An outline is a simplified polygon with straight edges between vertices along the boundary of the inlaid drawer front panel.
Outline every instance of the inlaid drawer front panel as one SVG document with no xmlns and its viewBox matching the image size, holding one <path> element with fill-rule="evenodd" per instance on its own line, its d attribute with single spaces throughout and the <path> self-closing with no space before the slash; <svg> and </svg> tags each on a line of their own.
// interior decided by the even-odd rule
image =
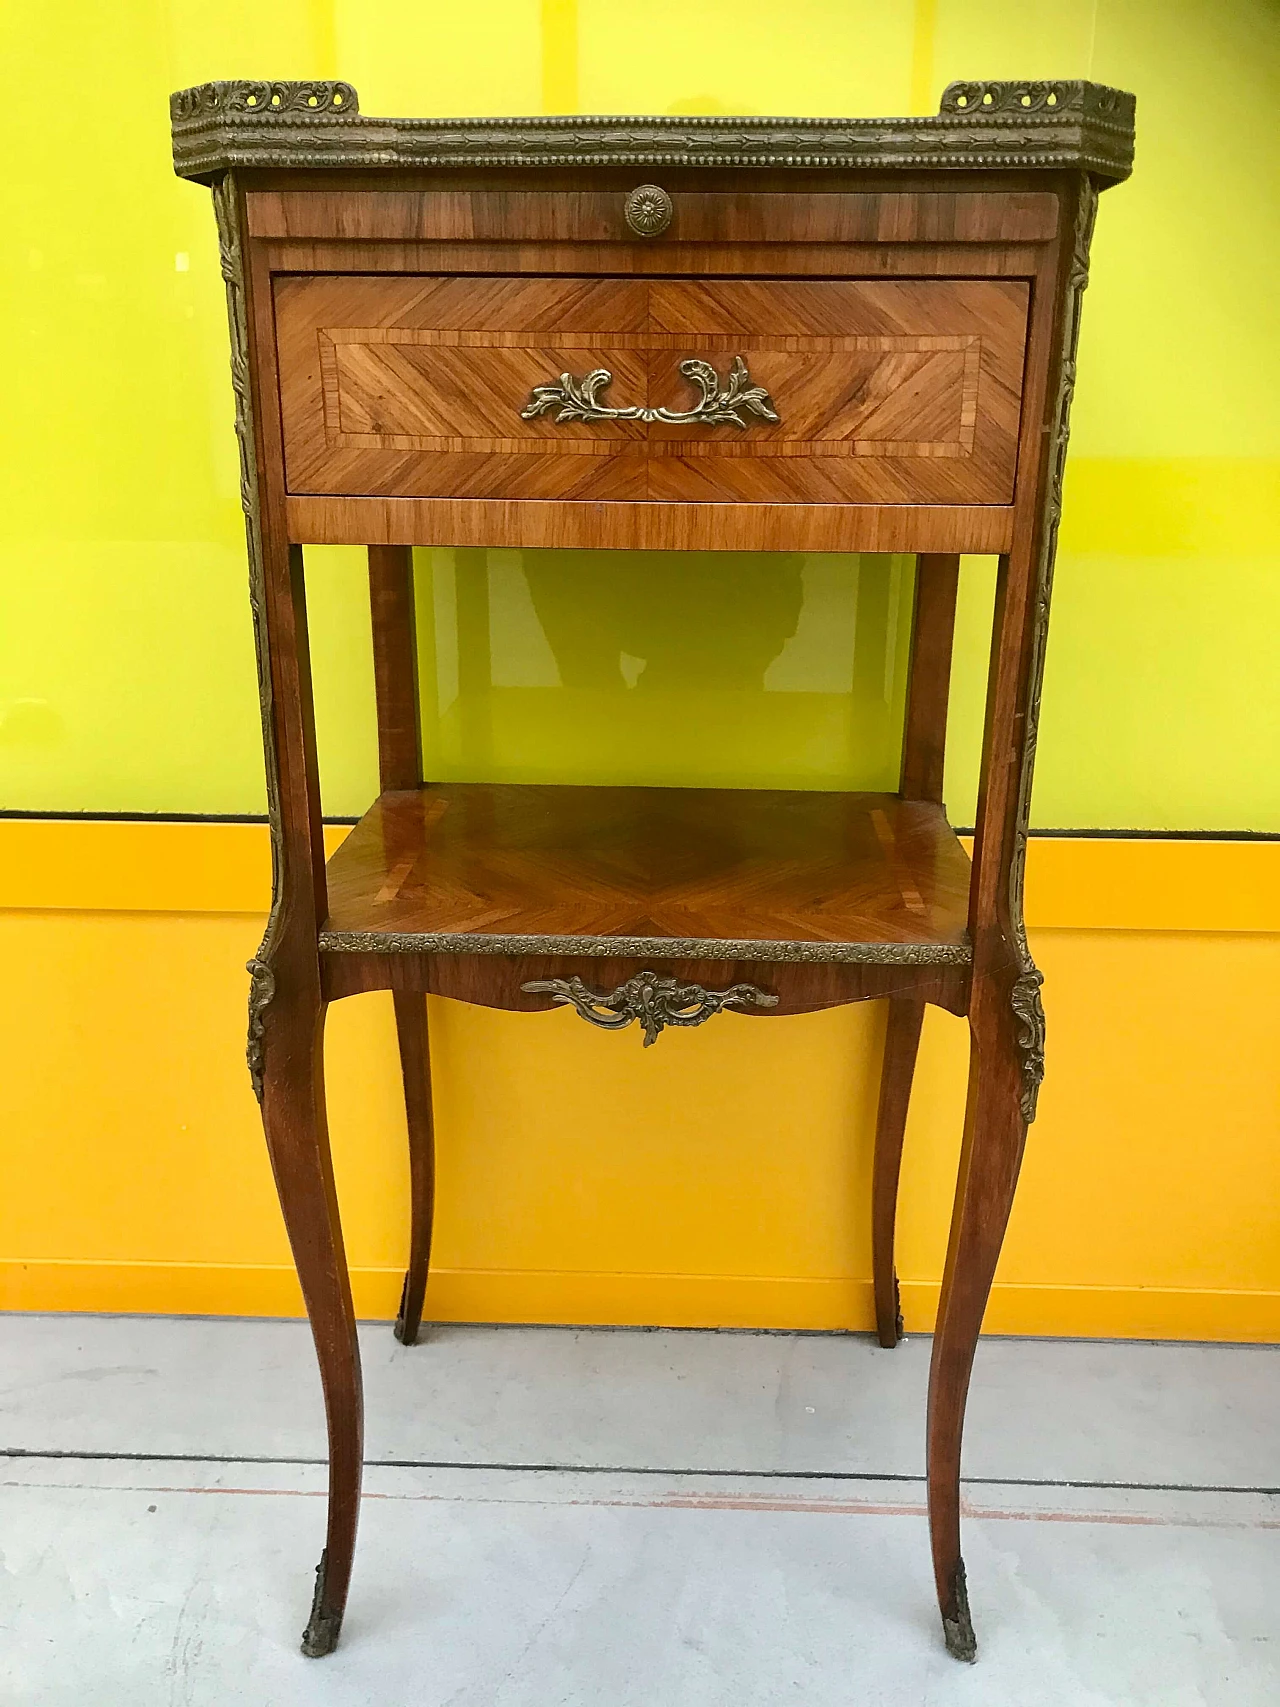
<svg viewBox="0 0 1280 1707">
<path fill-rule="evenodd" d="M 796 281 L 310 276 L 275 281 L 287 479 L 293 493 L 621 500 L 1007 504 L 1012 495 L 1028 300 L 1026 284 L 1005 280 Z"/>
</svg>

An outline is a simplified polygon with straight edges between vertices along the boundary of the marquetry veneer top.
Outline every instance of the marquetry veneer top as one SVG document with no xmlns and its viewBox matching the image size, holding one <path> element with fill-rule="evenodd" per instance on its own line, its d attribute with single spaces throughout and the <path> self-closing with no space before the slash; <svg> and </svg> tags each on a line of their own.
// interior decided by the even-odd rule
<svg viewBox="0 0 1280 1707">
<path fill-rule="evenodd" d="M 433 784 L 415 791 L 384 793 L 328 862 L 329 915 L 320 940 L 322 950 L 574 954 L 940 965 L 969 963 L 971 956 L 966 930 L 970 864 L 939 806 L 886 794 L 618 787 Z"/>
<path fill-rule="evenodd" d="M 938 116 L 899 118 L 632 117 L 550 117 L 463 119 L 386 119 L 361 116 L 355 88 L 344 82 L 219 81 L 177 92 L 170 98 L 175 169 L 180 176 L 207 182 L 228 170 L 246 167 L 354 169 L 565 166 L 787 168 L 851 170 L 1074 169 L 1090 171 L 1105 183 L 1124 179 L 1132 168 L 1135 100 L 1128 93 L 1086 81 L 954 82 L 944 91 Z"/>
</svg>

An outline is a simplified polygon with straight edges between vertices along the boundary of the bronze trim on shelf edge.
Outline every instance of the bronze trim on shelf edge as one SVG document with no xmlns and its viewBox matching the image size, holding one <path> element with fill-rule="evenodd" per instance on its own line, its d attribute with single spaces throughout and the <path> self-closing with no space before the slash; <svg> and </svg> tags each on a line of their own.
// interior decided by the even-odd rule
<svg viewBox="0 0 1280 1707">
<path fill-rule="evenodd" d="M 421 933 L 323 930 L 319 937 L 320 953 L 429 954 L 590 957 L 627 959 L 650 958 L 664 961 L 816 963 L 927 966 L 969 966 L 972 961 L 972 946 L 965 943 L 855 943 L 729 939 L 673 939 L 645 937 L 507 935 L 459 932 Z"/>
<path fill-rule="evenodd" d="M 244 240 L 238 184 L 230 172 L 212 187 L 230 335 L 231 373 L 240 469 L 240 496 L 246 535 L 250 601 L 258 679 L 272 867 L 272 901 L 261 944 L 245 968 L 250 974 L 246 1060 L 255 1096 L 262 1104 L 264 1079 L 264 1016 L 277 991 L 272 961 L 282 926 L 285 854 L 279 756 L 276 742 L 270 650 L 266 627 L 266 583 L 261 534 L 261 509 L 256 466 L 254 409 L 249 369 L 250 337 L 244 279 Z"/>
<path fill-rule="evenodd" d="M 1045 1074 L 1046 1021 L 1040 989 L 1044 981 L 1030 951 L 1025 921 L 1025 871 L 1033 777 L 1037 747 L 1052 587 L 1060 522 L 1083 293 L 1088 284 L 1090 247 L 1098 206 L 1098 188 L 1087 178 L 1082 186 L 1076 215 L 1065 305 L 1046 502 L 1042 523 L 1043 533 L 1037 567 L 1031 655 L 1025 703 L 1025 729 L 1014 821 L 1014 840 L 1008 880 L 1008 902 L 1019 972 L 1009 998 L 1014 1017 L 1022 1083 L 1020 1106 L 1023 1118 L 1029 1125 L 1036 1117 L 1039 1090 Z"/>
</svg>

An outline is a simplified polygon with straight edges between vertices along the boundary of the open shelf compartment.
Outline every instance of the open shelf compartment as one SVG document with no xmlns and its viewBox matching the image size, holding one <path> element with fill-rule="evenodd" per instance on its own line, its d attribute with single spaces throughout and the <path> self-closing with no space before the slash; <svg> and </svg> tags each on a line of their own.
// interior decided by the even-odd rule
<svg viewBox="0 0 1280 1707">
<path fill-rule="evenodd" d="M 406 951 L 648 954 L 681 959 L 694 957 L 871 961 L 896 958 L 910 944 L 916 964 L 967 964 L 970 862 L 939 805 L 877 793 L 440 783 L 381 796 L 328 862 L 329 913 L 321 938 L 322 950 L 359 952 L 403 945 Z"/>
</svg>

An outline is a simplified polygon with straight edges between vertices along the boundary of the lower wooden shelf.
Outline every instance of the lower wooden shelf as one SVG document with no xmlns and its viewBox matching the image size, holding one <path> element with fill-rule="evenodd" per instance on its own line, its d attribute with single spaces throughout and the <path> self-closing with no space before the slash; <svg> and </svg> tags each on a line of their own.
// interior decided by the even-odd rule
<svg viewBox="0 0 1280 1707">
<path fill-rule="evenodd" d="M 328 863 L 329 913 L 319 941 L 327 956 L 349 953 L 558 955 L 966 967 L 971 957 L 967 933 L 970 862 L 939 806 L 887 794 L 624 787 L 432 784 L 381 796 Z"/>
</svg>

